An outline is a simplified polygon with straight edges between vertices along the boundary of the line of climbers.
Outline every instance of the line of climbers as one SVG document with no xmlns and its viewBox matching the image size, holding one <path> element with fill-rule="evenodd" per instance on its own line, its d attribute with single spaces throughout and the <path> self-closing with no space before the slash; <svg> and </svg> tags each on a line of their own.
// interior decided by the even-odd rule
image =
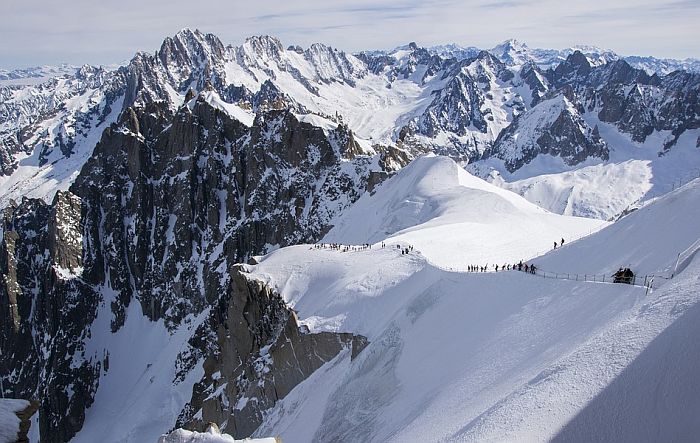
<svg viewBox="0 0 700 443">
<path fill-rule="evenodd" d="M 348 252 L 368 250 L 372 250 L 372 244 L 367 243 L 360 245 L 348 245 L 337 243 L 322 243 L 318 244 L 314 244 L 310 249 L 318 249 L 333 250 L 343 252 Z M 408 254 L 414 250 L 413 245 L 404 246 L 396 245 L 396 248 L 401 250 L 401 254 L 404 255 Z M 386 248 L 386 245 L 383 241 L 381 244 L 381 248 Z"/>
<path fill-rule="evenodd" d="M 533 264 L 525 264 L 521 261 L 516 264 L 504 264 L 500 267 L 498 264 L 494 265 L 495 272 L 515 270 L 522 271 L 529 273 L 534 274 L 536 273 L 537 267 Z M 473 265 L 468 266 L 468 272 L 487 272 L 491 269 L 487 263 L 485 266 Z"/>
<path fill-rule="evenodd" d="M 372 245 L 368 243 L 360 245 L 347 245 L 336 243 L 331 243 L 327 244 L 323 243 L 324 244 L 314 244 L 311 249 L 317 249 L 334 250 L 342 252 L 360 251 L 364 250 L 368 250 L 372 249 Z"/>
<path fill-rule="evenodd" d="M 565 240 L 564 242 L 564 238 L 562 238 L 560 244 L 557 243 L 557 241 L 554 241 L 554 249 L 557 249 L 557 246 L 562 247 L 563 247 Z"/>
</svg>

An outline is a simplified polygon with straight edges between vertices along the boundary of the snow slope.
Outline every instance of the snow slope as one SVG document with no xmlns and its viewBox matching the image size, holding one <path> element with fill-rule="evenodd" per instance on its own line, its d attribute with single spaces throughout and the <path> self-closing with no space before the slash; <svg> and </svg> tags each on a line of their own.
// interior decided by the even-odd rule
<svg viewBox="0 0 700 443">
<path fill-rule="evenodd" d="M 301 384 L 273 409 L 256 435 L 280 435 L 283 441 L 543 441 L 559 435 L 560 441 L 659 441 L 670 435 L 683 442 L 700 432 L 698 396 L 697 354 L 688 355 L 674 337 L 696 349 L 692 339 L 697 331 L 700 263 L 691 256 L 691 262 L 673 281 L 660 280 L 651 295 L 641 288 L 609 283 L 589 283 L 545 279 L 520 272 L 480 273 L 451 272 L 434 267 L 418 252 L 403 255 L 392 247 L 344 252 L 301 245 L 275 251 L 250 268 L 250 276 L 274 284 L 312 330 L 350 331 L 368 336 L 370 344 L 353 362 L 343 353 Z M 635 271 L 665 270 L 675 262 L 676 254 L 700 237 L 696 203 L 700 197 L 700 180 L 638 210 L 608 228 L 534 261 L 542 268 L 583 272 L 615 270 L 620 263 L 629 264 Z M 478 228 L 461 235 L 480 237 Z"/>
<path fill-rule="evenodd" d="M 671 131 L 655 131 L 642 143 L 634 142 L 629 135 L 621 133 L 611 124 L 600 121 L 593 111 L 582 115 L 589 127 L 598 127 L 600 134 L 610 149 L 610 158 L 606 161 L 590 158 L 575 167 L 566 165 L 560 158 L 542 155 L 513 173 L 508 172 L 501 160 L 489 159 L 467 166 L 468 170 L 480 176 L 491 174 L 491 181 L 519 194 L 552 212 L 598 218 L 607 220 L 615 217 L 627 209 L 671 191 L 678 186 L 700 176 L 700 156 L 698 156 L 697 141 L 700 136 L 700 129 L 687 130 L 680 137 L 676 145 L 663 155 L 659 155 L 660 147 L 672 137 Z"/>
<path fill-rule="evenodd" d="M 252 439 L 236 440 L 228 434 L 222 434 L 217 428 L 211 428 L 206 432 L 202 433 L 178 429 L 166 435 L 161 436 L 157 443 L 279 443 L 278 439 L 272 438 Z"/>
<path fill-rule="evenodd" d="M 139 302 L 132 302 L 128 307 L 124 326 L 115 333 L 111 332 L 111 304 L 117 294 L 110 287 L 103 287 L 104 298 L 101 302 L 97 318 L 93 324 L 85 348 L 85 359 L 109 359 L 109 371 L 102 372 L 94 402 L 87 411 L 84 426 L 71 441 L 72 443 L 113 442 L 155 442 L 161 434 L 171 429 L 179 413 L 190 398 L 193 384 L 202 377 L 203 369 L 199 367 L 189 373 L 183 381 L 175 382 L 179 353 L 187 350 L 187 341 L 196 327 L 206 318 L 209 311 L 205 311 L 196 318 L 188 317 L 178 329 L 171 334 L 165 327 L 163 320 L 152 322 L 142 312 Z"/>
<path fill-rule="evenodd" d="M 335 221 L 335 227 L 324 237 L 324 242 L 354 244 L 375 243 L 385 240 L 393 243 L 410 244 L 420 251 L 435 265 L 455 269 L 464 269 L 469 265 L 490 263 L 495 264 L 512 263 L 535 256 L 551 247 L 553 242 L 562 238 L 573 240 L 605 226 L 602 221 L 554 214 L 540 208 L 516 194 L 493 185 L 469 174 L 449 158 L 429 155 L 417 159 L 379 187 L 372 195 L 365 195 Z"/>
</svg>

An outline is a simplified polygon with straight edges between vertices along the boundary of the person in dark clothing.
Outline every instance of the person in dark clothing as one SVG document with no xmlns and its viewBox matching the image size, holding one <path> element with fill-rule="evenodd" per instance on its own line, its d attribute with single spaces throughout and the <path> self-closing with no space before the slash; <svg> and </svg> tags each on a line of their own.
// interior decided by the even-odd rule
<svg viewBox="0 0 700 443">
<path fill-rule="evenodd" d="M 612 275 L 614 284 L 615 283 L 621 283 L 624 275 L 624 272 L 622 267 L 620 267 L 617 272 L 616 272 Z"/>
<path fill-rule="evenodd" d="M 561 244 L 562 247 L 564 244 L 564 240 L 562 237 L 561 241 L 560 245 Z"/>
<path fill-rule="evenodd" d="M 526 273 L 529 272 L 529 267 L 526 263 L 524 266 L 524 270 Z"/>
<path fill-rule="evenodd" d="M 530 270 L 531 274 L 535 274 L 536 272 L 536 267 L 533 263 L 530 267 Z"/>
<path fill-rule="evenodd" d="M 555 240 L 554 245 L 554 249 L 558 248 L 557 247 L 557 243 Z"/>
<path fill-rule="evenodd" d="M 523 265 L 522 261 L 521 260 L 518 264 L 518 270 L 521 271 L 522 271 Z"/>
<path fill-rule="evenodd" d="M 630 268 L 625 268 L 623 278 L 624 278 L 624 282 L 628 284 L 632 284 L 634 281 L 634 274 L 631 270 Z"/>
</svg>

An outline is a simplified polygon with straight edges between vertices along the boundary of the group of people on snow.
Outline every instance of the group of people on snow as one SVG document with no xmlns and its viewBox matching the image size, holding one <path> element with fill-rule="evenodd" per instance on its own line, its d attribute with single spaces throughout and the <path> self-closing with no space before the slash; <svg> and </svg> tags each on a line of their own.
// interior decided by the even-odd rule
<svg viewBox="0 0 700 443">
<path fill-rule="evenodd" d="M 564 243 L 564 238 L 562 238 L 560 244 L 557 243 L 557 241 L 554 241 L 554 249 L 557 249 L 558 245 L 559 247 L 563 247 Z"/>
<path fill-rule="evenodd" d="M 333 250 L 343 252 L 350 252 L 368 250 L 372 250 L 372 244 L 368 243 L 360 245 L 348 245 L 337 243 L 319 243 L 312 245 L 311 249 L 318 249 Z M 414 249 L 413 245 L 404 246 L 400 245 L 396 245 L 396 248 L 400 250 L 402 255 L 410 254 Z M 386 248 L 386 245 L 383 241 L 381 244 L 381 248 Z"/>
<path fill-rule="evenodd" d="M 522 271 L 529 273 L 534 274 L 536 273 L 537 267 L 533 264 L 529 264 L 521 262 L 514 264 L 493 265 L 495 272 L 515 270 Z M 485 266 L 475 265 L 468 265 L 468 272 L 487 272 L 491 269 L 487 263 Z"/>
<path fill-rule="evenodd" d="M 364 250 L 368 250 L 372 249 L 372 245 L 368 243 L 360 245 L 347 245 L 336 243 L 322 243 L 318 244 L 314 244 L 311 249 L 319 249 L 334 250 L 342 252 L 360 251 Z"/>
<path fill-rule="evenodd" d="M 621 266 L 619 270 L 612 275 L 614 283 L 622 283 L 631 284 L 634 282 L 635 276 L 634 272 L 628 267 L 623 269 Z"/>
<path fill-rule="evenodd" d="M 414 246 L 410 245 L 406 247 L 402 247 L 401 245 L 396 245 L 398 249 L 401 249 L 401 253 L 402 255 L 406 255 L 413 251 L 413 247 Z"/>
</svg>

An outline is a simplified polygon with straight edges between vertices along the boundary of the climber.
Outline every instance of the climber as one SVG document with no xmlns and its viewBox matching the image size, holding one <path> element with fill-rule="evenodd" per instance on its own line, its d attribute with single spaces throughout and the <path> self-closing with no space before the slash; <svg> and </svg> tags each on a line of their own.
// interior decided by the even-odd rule
<svg viewBox="0 0 700 443">
<path fill-rule="evenodd" d="M 616 283 L 622 283 L 623 281 L 624 271 L 622 267 L 620 267 L 617 272 L 616 272 L 611 276 L 614 278 L 613 282 Z"/>
</svg>

